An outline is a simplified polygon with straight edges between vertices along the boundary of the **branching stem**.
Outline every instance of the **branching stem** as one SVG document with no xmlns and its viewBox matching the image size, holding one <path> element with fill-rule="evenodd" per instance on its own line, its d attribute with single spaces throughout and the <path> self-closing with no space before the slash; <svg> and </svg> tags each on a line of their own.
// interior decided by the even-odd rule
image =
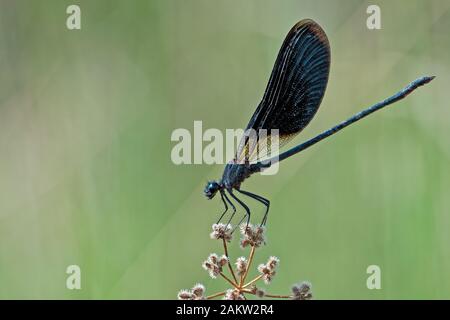
<svg viewBox="0 0 450 320">
<path fill-rule="evenodd" d="M 222 273 L 224 272 L 220 272 L 220 275 L 235 288 L 238 289 L 239 289 L 239 288 L 238 284 L 234 282 L 234 281 L 230 279 L 224 274 Z"/>
<path fill-rule="evenodd" d="M 246 288 L 248 287 L 259 280 L 263 277 L 263 274 L 258 275 L 256 278 L 255 278 L 246 284 L 242 286 L 242 288 Z"/>
<path fill-rule="evenodd" d="M 225 239 L 222 239 L 223 241 L 224 252 L 228 259 L 228 267 L 231 274 L 233 278 L 235 283 L 238 283 L 238 281 L 233 269 L 230 262 L 230 258 L 228 252 L 227 244 Z"/>
<path fill-rule="evenodd" d="M 248 261 L 247 267 L 244 274 L 241 278 L 240 281 L 240 286 L 238 287 L 242 288 L 246 278 L 250 269 L 251 265 L 255 252 L 255 246 L 252 246 L 251 249 L 249 256 Z"/>
<path fill-rule="evenodd" d="M 206 299 L 211 300 L 209 299 L 214 299 L 214 298 L 222 296 L 226 294 L 226 291 L 221 291 L 223 292 L 219 292 L 217 293 L 206 297 Z"/>
</svg>

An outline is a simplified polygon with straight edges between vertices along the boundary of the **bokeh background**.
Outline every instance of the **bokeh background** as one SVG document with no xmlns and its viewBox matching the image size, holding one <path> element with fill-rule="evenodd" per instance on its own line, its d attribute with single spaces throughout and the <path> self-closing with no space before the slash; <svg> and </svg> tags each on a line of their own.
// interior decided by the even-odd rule
<svg viewBox="0 0 450 320">
<path fill-rule="evenodd" d="M 450 157 L 449 60 L 450 0 L 346 1 L 133 0 L 101 0 L 77 1 L 55 0 L 0 0 L 0 298 L 115 299 L 174 299 L 178 290 L 202 281 L 210 294 L 225 287 L 223 281 L 210 279 L 200 265 L 209 252 L 221 252 L 219 243 L 209 240 L 210 227 L 223 208 L 218 198 L 207 202 L 201 193 L 206 180 L 220 177 L 223 165 L 174 165 L 170 160 L 172 131 L 177 128 L 193 129 L 193 120 L 202 120 L 204 128 L 241 128 L 246 125 L 262 94 L 282 40 L 292 25 L 302 18 L 312 18 L 321 24 L 329 36 L 332 50 L 332 68 L 327 93 L 315 119 L 294 143 L 307 139 L 369 105 L 390 95 L 420 75 L 436 75 L 437 79 L 405 100 L 376 114 L 282 164 L 280 172 L 274 176 L 255 176 L 245 182 L 245 188 L 272 200 L 268 232 L 269 244 L 257 254 L 257 264 L 273 254 L 281 258 L 279 273 L 270 288 L 273 293 L 287 293 L 292 282 L 311 280 L 316 299 L 450 299 Z M 66 27 L 66 7 L 72 3 L 82 6 L 82 30 L 69 32 Z M 82 290 L 66 290 L 66 266 L 77 263 L 82 269 Z M 381 6 L 382 30 L 366 29 L 366 9 L 370 3 Z M 382 290 L 368 290 L 366 268 L 374 263 L 382 269 Z M 256 218 L 263 213 L 263 207 L 249 200 Z M 243 254 L 235 242 L 232 248 L 232 258 Z"/>
</svg>

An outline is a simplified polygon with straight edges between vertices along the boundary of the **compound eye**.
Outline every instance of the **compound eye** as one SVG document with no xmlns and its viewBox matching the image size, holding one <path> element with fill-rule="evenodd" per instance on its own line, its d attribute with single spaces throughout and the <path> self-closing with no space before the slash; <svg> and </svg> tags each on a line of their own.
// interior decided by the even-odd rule
<svg viewBox="0 0 450 320">
<path fill-rule="evenodd" d="M 216 189 L 216 183 L 214 182 L 209 182 L 207 186 L 207 189 L 211 191 L 212 190 Z"/>
</svg>

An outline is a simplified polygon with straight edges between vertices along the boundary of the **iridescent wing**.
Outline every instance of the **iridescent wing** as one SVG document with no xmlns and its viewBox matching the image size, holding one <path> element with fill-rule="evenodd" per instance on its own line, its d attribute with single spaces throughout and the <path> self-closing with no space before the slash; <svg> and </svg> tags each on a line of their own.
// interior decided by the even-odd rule
<svg viewBox="0 0 450 320">
<path fill-rule="evenodd" d="M 330 48 L 326 34 L 318 24 L 311 20 L 307 19 L 299 22 L 292 28 L 286 37 L 279 52 L 263 97 L 247 126 L 246 131 L 240 143 L 234 160 L 239 163 L 250 162 L 263 158 L 271 152 L 273 152 L 270 141 L 273 136 L 269 130 L 278 128 L 278 149 L 287 143 L 307 126 L 317 112 L 325 92 L 328 80 L 330 64 Z M 266 130 L 266 136 L 260 133 L 262 128 Z"/>
</svg>

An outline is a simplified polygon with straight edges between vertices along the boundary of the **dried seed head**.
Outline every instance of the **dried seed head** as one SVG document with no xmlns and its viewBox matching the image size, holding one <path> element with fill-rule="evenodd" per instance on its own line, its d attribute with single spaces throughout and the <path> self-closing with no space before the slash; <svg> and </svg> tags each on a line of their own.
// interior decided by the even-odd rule
<svg viewBox="0 0 450 320">
<path fill-rule="evenodd" d="M 278 265 L 280 261 L 277 257 L 273 256 L 271 256 L 268 261 L 267 264 L 266 264 L 269 269 L 274 270 Z"/>
<path fill-rule="evenodd" d="M 222 239 L 228 242 L 232 241 L 232 226 L 229 224 L 225 224 L 227 225 L 220 223 L 216 224 L 212 224 L 212 232 L 210 235 L 211 239 Z"/>
<path fill-rule="evenodd" d="M 216 264 L 217 264 L 218 260 L 218 255 L 214 253 L 213 253 L 209 255 L 208 259 L 211 263 Z"/>
<path fill-rule="evenodd" d="M 239 276 L 244 275 L 247 269 L 248 263 L 245 257 L 238 257 L 236 261 L 236 269 Z"/>
<path fill-rule="evenodd" d="M 256 248 L 261 246 L 262 245 L 266 244 L 265 235 L 264 236 L 265 227 L 261 226 L 254 226 L 250 224 L 246 225 L 242 225 L 240 229 L 242 237 L 241 240 L 241 247 L 244 248 L 249 245 L 252 246 L 256 247 Z"/>
<path fill-rule="evenodd" d="M 276 273 L 276 271 L 272 269 L 269 269 L 266 264 L 260 264 L 258 267 L 258 271 L 263 275 L 262 278 L 265 283 L 266 284 L 270 284 L 270 283 L 273 279 Z"/>
<path fill-rule="evenodd" d="M 222 255 L 219 259 L 218 261 L 218 265 L 221 267 L 225 266 L 228 262 L 229 261 L 227 256 L 226 255 Z"/>
<path fill-rule="evenodd" d="M 215 279 L 220 273 L 220 269 L 218 269 L 216 265 L 206 262 L 203 264 L 203 268 L 207 271 L 208 271 L 211 278 Z"/>
<path fill-rule="evenodd" d="M 242 239 L 240 243 L 242 248 L 244 248 L 250 245 L 250 241 L 246 239 Z"/>
<path fill-rule="evenodd" d="M 245 300 L 243 295 L 237 290 L 233 289 L 228 289 L 226 292 L 225 296 L 224 296 L 223 300 Z"/>
<path fill-rule="evenodd" d="M 272 280 L 276 273 L 275 269 L 278 265 L 280 260 L 277 257 L 271 256 L 266 264 L 260 264 L 257 269 L 263 275 L 263 279 L 266 284 L 269 284 Z"/>
<path fill-rule="evenodd" d="M 265 274 L 270 272 L 270 271 L 266 266 L 265 264 L 261 264 L 259 265 L 258 265 L 257 269 L 260 273 Z"/>
<path fill-rule="evenodd" d="M 188 290 L 180 290 L 177 296 L 178 298 L 178 300 L 193 300 L 193 294 Z"/>
<path fill-rule="evenodd" d="M 266 293 L 264 289 L 257 288 L 255 292 L 255 295 L 260 298 L 263 298 L 264 297 Z"/>
<path fill-rule="evenodd" d="M 222 272 L 222 267 L 226 264 L 228 263 L 228 258 L 224 255 L 223 255 L 219 258 L 217 254 L 213 253 L 209 255 L 208 259 L 203 262 L 202 266 L 205 270 L 209 272 L 210 277 L 214 279 Z"/>
<path fill-rule="evenodd" d="M 263 280 L 266 285 L 270 284 L 273 279 L 273 278 L 276 274 L 276 272 L 274 271 L 270 274 L 266 274 L 263 276 Z"/>
<path fill-rule="evenodd" d="M 179 291 L 178 295 L 178 299 L 181 300 L 202 300 L 206 299 L 205 294 L 206 289 L 205 288 L 202 284 L 197 284 L 190 290 L 183 290 Z"/>
<path fill-rule="evenodd" d="M 198 283 L 193 287 L 191 291 L 194 296 L 195 299 L 197 300 L 204 299 L 205 291 L 206 291 L 204 286 L 202 284 Z"/>
<path fill-rule="evenodd" d="M 303 283 L 293 285 L 292 288 L 292 294 L 293 292 L 292 300 L 311 300 L 312 298 L 311 284 L 308 282 L 301 282 Z"/>
</svg>

